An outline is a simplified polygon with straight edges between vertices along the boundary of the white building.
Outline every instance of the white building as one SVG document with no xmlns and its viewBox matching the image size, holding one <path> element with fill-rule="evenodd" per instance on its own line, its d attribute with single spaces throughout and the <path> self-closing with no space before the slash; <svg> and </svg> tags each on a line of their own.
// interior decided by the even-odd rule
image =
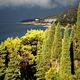
<svg viewBox="0 0 80 80">
<path fill-rule="evenodd" d="M 48 23 L 54 22 L 58 19 L 44 19 L 44 22 L 50 22 Z"/>
</svg>

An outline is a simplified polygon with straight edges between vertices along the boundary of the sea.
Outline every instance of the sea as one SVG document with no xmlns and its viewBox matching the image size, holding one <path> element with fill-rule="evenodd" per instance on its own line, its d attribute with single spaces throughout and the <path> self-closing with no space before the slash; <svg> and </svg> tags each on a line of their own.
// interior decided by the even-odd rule
<svg viewBox="0 0 80 80">
<path fill-rule="evenodd" d="M 48 26 L 40 25 L 29 25 L 18 23 L 0 23 L 0 43 L 4 41 L 8 38 L 13 37 L 13 38 L 17 37 L 21 38 L 20 37 L 24 36 L 27 32 L 29 30 L 43 30 L 47 29 Z M 62 33 L 62 39 L 64 35 L 64 29 L 63 28 L 61 29 Z M 69 36 L 71 32 L 71 29 L 69 29 Z"/>
<path fill-rule="evenodd" d="M 0 42 L 4 41 L 5 40 L 9 37 L 14 37 L 14 39 L 17 35 L 19 38 L 26 34 L 27 30 L 34 29 L 42 29 L 43 30 L 47 28 L 48 27 L 44 27 L 43 25 L 24 25 L 19 22 L 26 19 L 28 19 L 39 18 L 49 16 L 54 14 L 55 15 L 60 12 L 64 11 L 66 8 L 67 7 L 62 6 L 58 8 L 54 9 L 56 8 L 45 9 L 37 8 L 39 7 L 29 8 L 24 7 L 20 6 L 22 7 L 12 7 L 0 8 Z M 62 30 L 62 35 L 64 32 L 64 30 Z"/>
<path fill-rule="evenodd" d="M 39 30 L 44 30 L 48 27 L 46 25 L 45 27 L 41 25 L 26 25 L 19 23 L 0 23 L 0 42 L 1 42 L 5 40 L 9 37 L 14 37 L 12 38 L 19 37 L 19 38 L 23 36 L 27 33 L 27 30 L 29 30 L 33 29 L 34 31 L 34 29 Z"/>
</svg>

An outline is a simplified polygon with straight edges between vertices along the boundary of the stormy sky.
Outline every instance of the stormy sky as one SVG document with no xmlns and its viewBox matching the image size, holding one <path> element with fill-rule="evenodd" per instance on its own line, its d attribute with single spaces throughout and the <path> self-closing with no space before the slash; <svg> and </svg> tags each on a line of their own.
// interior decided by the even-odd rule
<svg viewBox="0 0 80 80">
<path fill-rule="evenodd" d="M 27 6 L 25 7 L 31 8 L 37 6 L 43 8 L 54 8 L 60 5 L 61 5 L 65 6 L 74 4 L 76 1 L 79 1 L 77 0 L 0 0 L 0 7 L 8 7 L 13 6 L 11 7 L 15 7 L 19 6 L 17 7 L 22 6 Z"/>
<path fill-rule="evenodd" d="M 14 22 L 26 19 L 38 18 L 39 17 L 44 17 L 56 14 L 63 11 L 65 8 L 68 8 L 68 6 L 73 6 L 74 5 L 75 6 L 78 1 L 79 0 L 0 0 L 0 21 L 1 25 L 3 23 L 10 22 L 8 23 L 13 22 Z"/>
<path fill-rule="evenodd" d="M 59 14 L 65 10 L 70 8 L 71 6 L 75 6 L 78 2 L 78 0 L 0 0 L 0 41 L 2 41 L 6 39 L 7 37 L 16 36 L 20 36 L 24 34 L 27 28 L 25 25 L 23 27 L 16 24 L 16 23 L 26 19 L 41 18 L 42 16 L 42 18 L 47 16 L 51 16 L 54 15 Z"/>
</svg>

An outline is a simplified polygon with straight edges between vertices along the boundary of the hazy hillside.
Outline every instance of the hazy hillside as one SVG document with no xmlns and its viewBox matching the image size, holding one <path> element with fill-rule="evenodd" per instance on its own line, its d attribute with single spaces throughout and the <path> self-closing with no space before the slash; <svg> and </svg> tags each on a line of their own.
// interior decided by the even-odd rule
<svg viewBox="0 0 80 80">
<path fill-rule="evenodd" d="M 32 22 L 35 22 L 36 23 L 36 19 L 38 19 L 38 22 L 37 23 L 43 23 L 44 22 L 45 24 L 45 19 L 57 19 L 57 21 L 59 21 L 62 25 L 66 25 L 67 23 L 71 24 L 75 24 L 77 19 L 77 6 L 73 7 L 71 7 L 67 9 L 62 12 L 58 13 L 55 15 L 51 15 L 44 17 L 40 18 L 36 18 L 23 20 L 21 22 L 25 23 L 23 22 L 28 22 L 29 24 L 29 21 L 32 25 L 33 23 Z M 46 22 L 49 23 L 53 23 L 51 22 Z M 26 24 L 27 24 L 27 23 L 26 23 Z"/>
<path fill-rule="evenodd" d="M 77 6 L 73 7 L 69 7 L 71 8 L 67 9 L 63 12 L 59 13 L 54 16 L 55 15 L 51 16 L 48 16 L 43 19 L 50 18 L 55 18 L 63 24 L 69 23 L 72 24 L 76 23 L 77 17 Z"/>
</svg>

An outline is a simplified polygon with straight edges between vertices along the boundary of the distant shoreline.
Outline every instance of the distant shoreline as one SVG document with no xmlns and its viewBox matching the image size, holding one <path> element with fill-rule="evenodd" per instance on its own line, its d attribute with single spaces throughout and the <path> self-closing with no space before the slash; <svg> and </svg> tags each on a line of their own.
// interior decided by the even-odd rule
<svg viewBox="0 0 80 80">
<path fill-rule="evenodd" d="M 38 25 L 49 26 L 52 24 L 48 22 L 41 23 L 33 22 L 21 22 L 21 24 L 28 25 Z"/>
</svg>

